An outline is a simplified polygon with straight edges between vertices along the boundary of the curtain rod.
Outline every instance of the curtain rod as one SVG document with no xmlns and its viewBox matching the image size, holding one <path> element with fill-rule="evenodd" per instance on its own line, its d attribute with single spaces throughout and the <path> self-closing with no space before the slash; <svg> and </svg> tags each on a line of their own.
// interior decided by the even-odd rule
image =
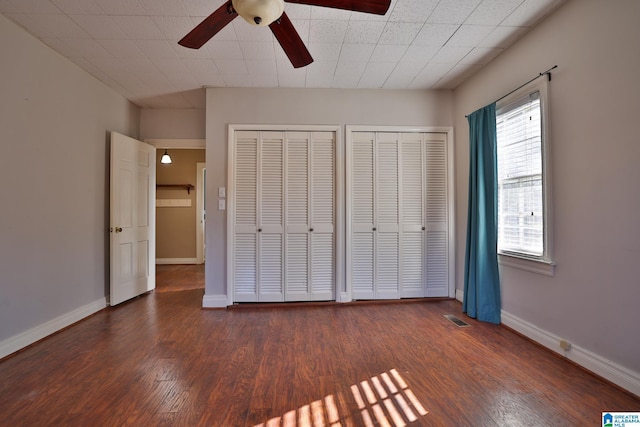
<svg viewBox="0 0 640 427">
<path fill-rule="evenodd" d="M 554 66 L 545 71 L 540 73 L 535 77 L 531 79 L 525 83 L 519 86 L 513 90 L 502 96 L 494 101 L 493 103 L 496 103 L 517 91 L 530 83 L 543 76 L 546 75 L 548 79 L 548 81 L 551 81 L 551 71 L 558 67 L 558 65 L 554 65 Z M 465 118 L 469 117 L 465 114 Z"/>
</svg>

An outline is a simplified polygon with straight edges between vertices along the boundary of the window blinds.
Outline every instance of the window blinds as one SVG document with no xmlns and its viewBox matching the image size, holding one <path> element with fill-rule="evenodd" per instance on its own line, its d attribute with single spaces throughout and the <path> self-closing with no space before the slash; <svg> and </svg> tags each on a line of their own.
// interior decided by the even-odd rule
<svg viewBox="0 0 640 427">
<path fill-rule="evenodd" d="M 536 257 L 543 255 L 544 248 L 543 239 L 542 147 L 540 99 L 539 92 L 534 92 L 498 109 L 496 114 L 498 175 L 498 251 L 503 252 L 513 252 Z"/>
</svg>

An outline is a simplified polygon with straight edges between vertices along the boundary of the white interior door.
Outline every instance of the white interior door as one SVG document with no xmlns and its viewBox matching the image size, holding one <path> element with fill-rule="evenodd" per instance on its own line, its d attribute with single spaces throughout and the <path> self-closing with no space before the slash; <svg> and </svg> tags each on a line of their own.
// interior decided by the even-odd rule
<svg viewBox="0 0 640 427">
<path fill-rule="evenodd" d="M 110 200 L 110 305 L 116 305 L 155 288 L 155 147 L 112 131 L 111 136 Z"/>
</svg>

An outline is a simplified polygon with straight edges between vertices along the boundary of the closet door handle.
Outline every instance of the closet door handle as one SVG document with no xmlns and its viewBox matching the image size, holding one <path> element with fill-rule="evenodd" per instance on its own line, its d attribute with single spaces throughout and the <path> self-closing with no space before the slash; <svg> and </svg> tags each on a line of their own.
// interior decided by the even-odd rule
<svg viewBox="0 0 640 427">
<path fill-rule="evenodd" d="M 372 231 L 376 231 L 376 227 L 374 227 L 373 226 Z"/>
<path fill-rule="evenodd" d="M 258 232 L 262 232 L 262 229 L 260 228 L 259 227 Z"/>
<path fill-rule="evenodd" d="M 423 231 L 426 230 L 426 227 L 423 226 L 422 229 Z"/>
<path fill-rule="evenodd" d="M 312 228 L 310 228 L 309 231 L 312 232 L 315 230 Z"/>
</svg>

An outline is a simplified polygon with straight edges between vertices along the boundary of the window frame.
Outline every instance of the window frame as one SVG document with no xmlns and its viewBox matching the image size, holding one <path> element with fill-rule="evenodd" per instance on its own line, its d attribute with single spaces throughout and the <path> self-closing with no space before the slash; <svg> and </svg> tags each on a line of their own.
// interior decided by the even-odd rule
<svg viewBox="0 0 640 427">
<path fill-rule="evenodd" d="M 542 180 L 542 203 L 543 225 L 543 254 L 538 256 L 516 251 L 498 251 L 498 258 L 499 264 L 517 268 L 536 273 L 553 276 L 555 263 L 553 255 L 553 233 L 552 200 L 551 190 L 552 184 L 549 150 L 549 125 L 548 76 L 545 75 L 522 87 L 500 100 L 496 104 L 496 121 L 499 110 L 515 102 L 536 92 L 539 92 L 540 108 L 541 132 Z"/>
</svg>

